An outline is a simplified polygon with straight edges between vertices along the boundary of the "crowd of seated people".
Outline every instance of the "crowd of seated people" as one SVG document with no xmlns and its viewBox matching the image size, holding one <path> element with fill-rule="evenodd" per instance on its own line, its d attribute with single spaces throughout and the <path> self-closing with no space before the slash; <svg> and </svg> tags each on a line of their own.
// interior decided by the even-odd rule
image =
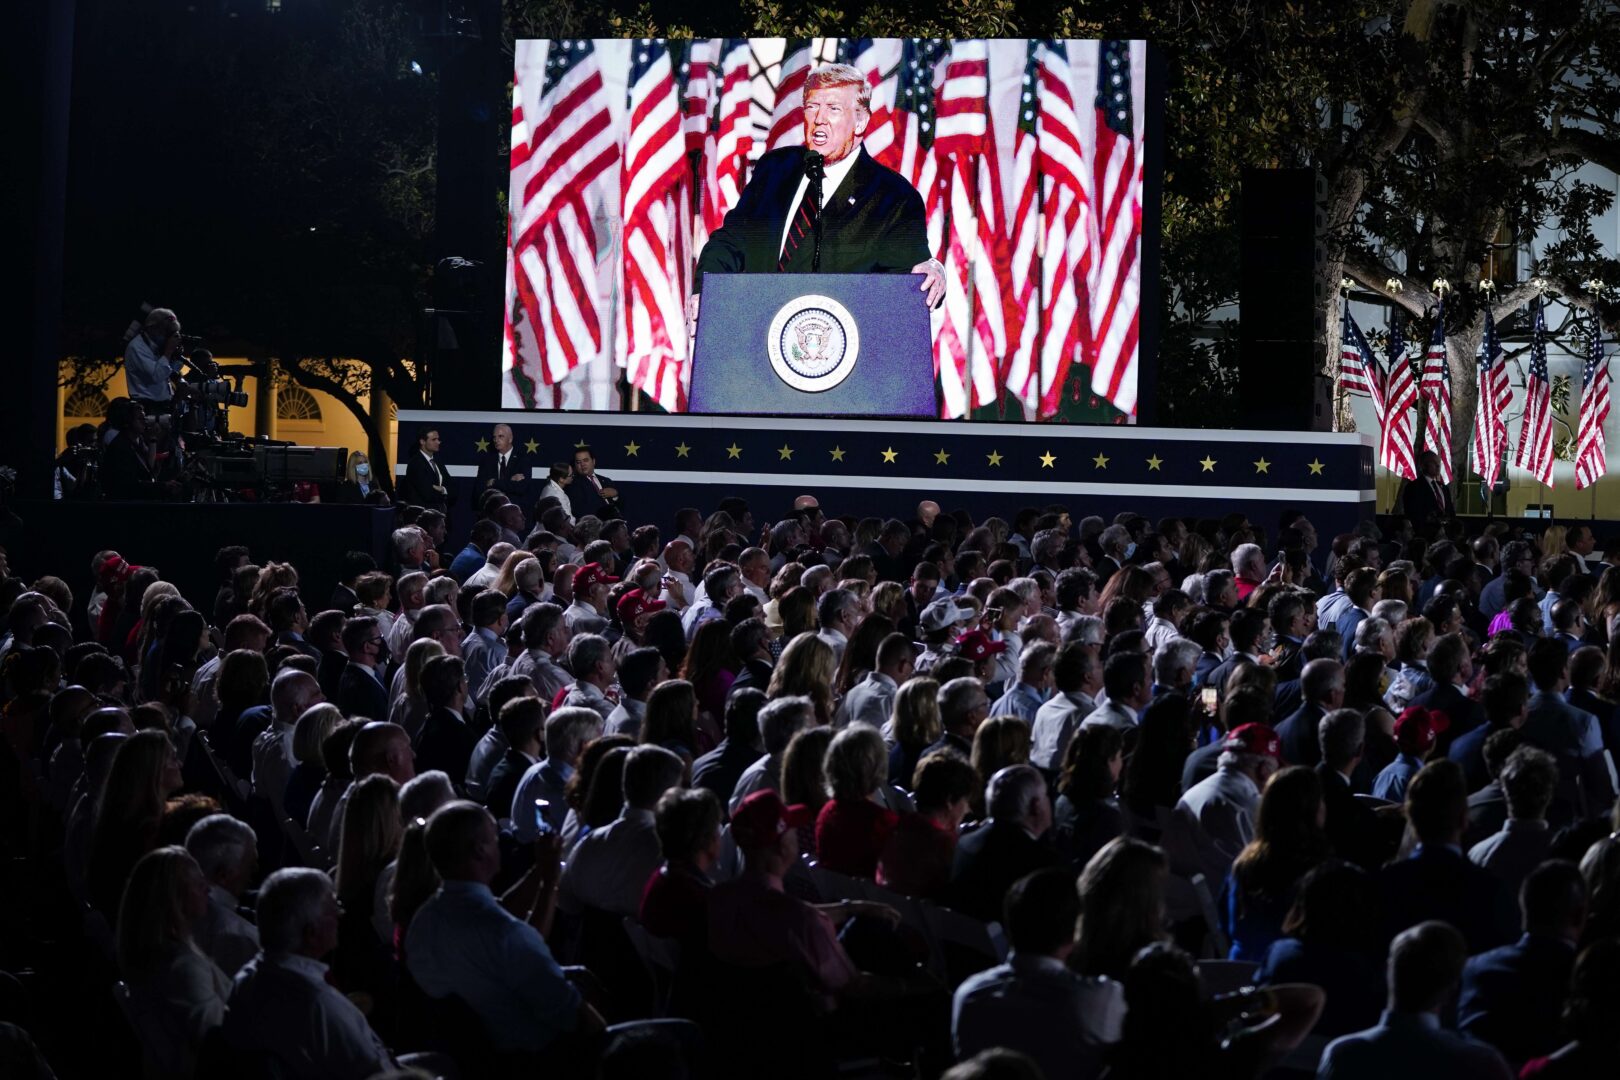
<svg viewBox="0 0 1620 1080">
<path fill-rule="evenodd" d="M 838 518 L 805 495 L 763 529 L 739 498 L 659 524 L 561 512 L 555 493 L 523 508 L 492 487 L 462 548 L 448 544 L 444 513 L 401 503 L 387 559 L 350 552 L 334 586 L 247 544 L 220 549 L 216 596 L 184 596 L 156 570 L 103 550 L 76 584 L 0 559 L 0 842 L 33 883 L 60 879 L 94 993 L 120 1007 L 140 1059 L 115 1072 L 168 1077 L 615 1076 L 1230 1077 L 1607 1077 L 1620 1050 L 1620 557 L 1581 525 L 1524 536 L 1497 522 L 1470 536 L 1452 522 L 1420 535 L 1400 518 L 1321 542 L 1301 512 L 1275 522 L 1082 517 L 1056 505 L 978 521 L 924 501 L 911 521 Z M 88 1051 L 13 1012 L 0 1018 L 0 1059 L 41 1074 Z M 27 944 L 8 939 L 0 957 L 26 967 Z"/>
</svg>

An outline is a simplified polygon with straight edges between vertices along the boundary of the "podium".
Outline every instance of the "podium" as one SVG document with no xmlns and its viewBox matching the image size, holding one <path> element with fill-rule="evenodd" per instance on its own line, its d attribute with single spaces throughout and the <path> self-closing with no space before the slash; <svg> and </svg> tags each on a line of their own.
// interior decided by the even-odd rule
<svg viewBox="0 0 1620 1080">
<path fill-rule="evenodd" d="M 689 393 L 690 414 L 932 418 L 937 416 L 929 312 L 920 290 L 921 274 L 705 274 Z"/>
</svg>

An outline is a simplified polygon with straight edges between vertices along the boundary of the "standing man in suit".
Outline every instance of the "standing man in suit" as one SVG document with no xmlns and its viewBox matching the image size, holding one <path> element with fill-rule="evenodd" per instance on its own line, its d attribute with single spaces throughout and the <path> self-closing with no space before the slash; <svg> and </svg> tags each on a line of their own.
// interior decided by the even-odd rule
<svg viewBox="0 0 1620 1080">
<path fill-rule="evenodd" d="M 382 665 L 386 663 L 388 654 L 386 640 L 380 629 L 378 620 L 370 615 L 350 619 L 343 625 L 342 642 L 349 661 L 340 678 L 337 704 L 346 716 L 358 716 L 379 722 L 386 720 L 388 713 L 388 695 L 383 682 Z"/>
<path fill-rule="evenodd" d="M 503 492 L 514 500 L 521 500 L 528 490 L 529 480 L 527 469 L 519 463 L 512 430 L 508 424 L 498 423 L 492 428 L 492 448 L 480 455 L 477 477 L 477 491 L 482 492 L 492 488 Z"/>
<path fill-rule="evenodd" d="M 442 441 L 437 427 L 429 426 L 418 432 L 418 449 L 407 457 L 405 478 L 399 489 L 399 495 L 404 502 L 443 512 L 447 510 L 450 497 L 450 479 L 448 471 L 435 459 Z"/>
<path fill-rule="evenodd" d="M 711 234 L 700 255 L 688 315 L 696 321 L 703 274 L 748 272 L 907 273 L 924 275 L 919 288 L 930 307 L 939 305 L 945 290 L 943 267 L 929 255 L 923 198 L 902 176 L 874 161 L 859 144 L 870 121 L 870 87 L 864 75 L 850 65 L 832 63 L 810 72 L 804 87 L 804 146 L 780 147 L 762 156 L 736 206 L 727 214 L 723 226 Z"/>
<path fill-rule="evenodd" d="M 1433 521 L 1450 519 L 1456 515 L 1451 491 L 1440 477 L 1440 459 L 1434 451 L 1425 451 L 1419 455 L 1418 463 L 1419 475 L 1416 479 L 1407 481 L 1402 492 L 1402 510 L 1415 528 L 1420 530 Z"/>
<path fill-rule="evenodd" d="M 573 466 L 577 482 L 571 483 L 568 492 L 575 518 L 592 515 L 604 520 L 623 518 L 620 495 L 610 478 L 596 472 L 594 453 L 587 444 L 574 448 Z"/>
</svg>

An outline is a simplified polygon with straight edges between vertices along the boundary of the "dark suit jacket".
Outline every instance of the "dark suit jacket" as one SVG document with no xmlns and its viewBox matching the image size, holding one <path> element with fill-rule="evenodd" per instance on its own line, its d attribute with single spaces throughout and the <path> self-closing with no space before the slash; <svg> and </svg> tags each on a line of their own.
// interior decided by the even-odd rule
<svg viewBox="0 0 1620 1080">
<path fill-rule="evenodd" d="M 1469 792 L 1477 791 L 1491 780 L 1483 756 L 1484 741 L 1497 729 L 1488 725 L 1481 725 L 1452 741 L 1447 756 L 1462 765 Z"/>
<path fill-rule="evenodd" d="M 353 617 L 354 610 L 358 603 L 358 598 L 352 589 L 340 582 L 335 588 L 328 605 L 330 609 L 340 610 L 348 617 Z"/>
<path fill-rule="evenodd" d="M 1461 736 L 1485 725 L 1485 718 L 1482 706 L 1469 698 L 1453 683 L 1437 684 L 1413 698 L 1412 704 L 1445 712 L 1451 722 L 1443 737 L 1452 745 Z"/>
<path fill-rule="evenodd" d="M 463 787 L 471 753 L 478 739 L 464 718 L 448 708 L 434 708 L 429 712 L 416 743 L 416 765 L 419 771 L 440 770 L 447 774 L 458 791 Z"/>
<path fill-rule="evenodd" d="M 1451 848 L 1420 845 L 1415 854 L 1381 868 L 1376 877 L 1383 898 L 1386 940 L 1417 923 L 1433 919 L 1450 923 L 1463 934 L 1469 955 L 1491 949 L 1515 939 L 1519 931 L 1519 915 L 1513 897 L 1492 873 L 1471 863 L 1464 854 Z"/>
<path fill-rule="evenodd" d="M 532 762 L 520 752 L 508 747 L 490 775 L 485 791 L 484 804 L 497 819 L 510 817 L 513 800 L 520 781 Z"/>
<path fill-rule="evenodd" d="M 566 488 L 575 519 L 588 515 L 593 515 L 605 521 L 622 517 L 622 493 L 611 500 L 604 499 L 597 487 L 590 479 L 576 473 L 574 481 Z M 617 484 L 598 470 L 593 476 L 602 487 L 613 487 L 617 492 Z"/>
<path fill-rule="evenodd" d="M 336 701 L 345 716 L 362 717 L 379 722 L 386 721 L 388 717 L 388 698 L 387 691 L 374 676 L 360 665 L 348 663 L 339 679 L 339 689 Z"/>
<path fill-rule="evenodd" d="M 127 432 L 121 432 L 114 440 L 103 448 L 100 457 L 99 475 L 103 494 L 110 499 L 147 499 L 162 498 L 164 493 L 142 455 L 137 449 L 133 439 Z"/>
<path fill-rule="evenodd" d="M 1192 685 L 1194 689 L 1202 689 L 1211 672 L 1222 663 L 1221 658 L 1217 653 L 1210 651 L 1204 651 L 1201 655 L 1195 666 Z"/>
<path fill-rule="evenodd" d="M 1306 702 L 1275 727 L 1280 740 L 1283 759 L 1290 764 L 1313 767 L 1321 761 L 1319 733 L 1320 721 L 1325 714 L 1319 706 Z"/>
<path fill-rule="evenodd" d="M 508 466 L 501 475 L 497 475 L 498 454 L 492 449 L 479 455 L 476 483 L 476 491 L 480 493 L 490 488 L 502 491 L 515 501 L 525 497 L 530 489 L 530 465 L 523 453 L 515 447 L 508 454 Z M 511 477 L 522 473 L 522 479 L 514 481 Z"/>
<path fill-rule="evenodd" d="M 906 273 L 929 258 L 924 202 L 913 186 L 897 173 L 875 162 L 863 149 L 837 189 L 827 195 L 821 218 L 820 273 Z M 722 227 L 710 235 L 698 259 L 695 291 L 701 292 L 704 273 L 776 272 L 785 224 L 797 208 L 796 192 L 804 173 L 804 148 L 782 147 L 760 158 L 736 206 L 726 216 Z M 807 239 L 794 253 L 787 268 L 794 272 L 811 272 L 814 243 Z"/>
<path fill-rule="evenodd" d="M 1437 518 L 1452 518 L 1455 514 L 1453 499 L 1449 486 L 1442 484 L 1441 498 L 1437 499 L 1430 481 L 1424 477 L 1404 483 L 1401 497 L 1403 513 L 1419 529 Z"/>
<path fill-rule="evenodd" d="M 398 486 L 398 494 L 402 502 L 442 511 L 446 510 L 450 496 L 453 492 L 451 479 L 447 471 L 437 460 L 429 461 L 418 448 L 412 448 L 406 458 L 406 476 Z M 444 487 L 448 494 L 442 494 L 432 489 L 437 485 Z"/>
<path fill-rule="evenodd" d="M 321 659 L 321 652 L 317 647 L 310 643 L 300 635 L 296 636 L 290 631 L 283 631 L 275 636 L 273 644 L 290 646 L 318 661 Z"/>
<path fill-rule="evenodd" d="M 756 657 L 747 661 L 743 669 L 737 676 L 728 692 L 728 697 L 739 689 L 752 688 L 765 692 L 768 688 L 774 669 L 770 662 Z"/>
<path fill-rule="evenodd" d="M 1049 844 L 1032 838 L 1022 826 L 992 820 L 962 837 L 957 845 L 950 881 L 944 898 L 947 907 L 987 922 L 1000 922 L 1003 917 L 1003 901 L 1008 888 L 1023 876 L 1056 863 L 1059 857 Z"/>
<path fill-rule="evenodd" d="M 1336 855 L 1369 870 L 1376 869 L 1386 854 L 1383 830 L 1374 811 L 1364 803 L 1356 799 L 1348 781 L 1335 770 L 1324 764 L 1317 764 L 1315 769 L 1322 787 L 1325 813 L 1325 830 Z"/>
<path fill-rule="evenodd" d="M 1605 747 L 1620 759 L 1620 709 L 1601 698 L 1589 690 L 1572 689 L 1568 693 L 1566 701 L 1573 707 L 1588 713 L 1597 718 Z"/>
<path fill-rule="evenodd" d="M 1516 1069 L 1531 1058 L 1549 1054 L 1562 1045 L 1560 1018 L 1575 956 L 1575 945 L 1554 937 L 1526 933 L 1515 942 L 1470 958 L 1465 965 L 1458 1004 L 1458 1027 L 1464 1033 L 1495 1046 Z"/>
<path fill-rule="evenodd" d="M 321 654 L 316 677 L 323 694 L 328 701 L 337 701 L 341 692 L 341 683 L 342 677 L 349 664 L 347 655 L 335 649 Z"/>
</svg>

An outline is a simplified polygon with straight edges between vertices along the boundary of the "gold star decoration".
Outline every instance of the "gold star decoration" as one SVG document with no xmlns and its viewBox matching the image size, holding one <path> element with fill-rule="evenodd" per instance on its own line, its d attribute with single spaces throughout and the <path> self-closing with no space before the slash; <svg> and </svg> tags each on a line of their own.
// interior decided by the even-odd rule
<svg viewBox="0 0 1620 1080">
<path fill-rule="evenodd" d="M 784 446 L 778 449 L 779 456 L 779 460 L 791 460 L 793 452 L 792 448 L 785 443 Z"/>
<path fill-rule="evenodd" d="M 624 449 L 628 457 L 634 457 L 638 454 L 640 447 L 633 439 L 631 442 L 625 445 Z"/>
<path fill-rule="evenodd" d="M 895 463 L 897 458 L 898 452 L 891 447 L 881 451 L 884 463 Z"/>
<path fill-rule="evenodd" d="M 734 443 L 727 448 L 728 459 L 740 459 L 741 448 Z"/>
<path fill-rule="evenodd" d="M 1039 459 L 1043 468 L 1054 468 L 1056 458 L 1047 450 L 1040 455 Z"/>
<path fill-rule="evenodd" d="M 674 447 L 678 458 L 689 458 L 690 446 L 683 442 Z"/>
<path fill-rule="evenodd" d="M 532 438 L 526 441 L 524 445 L 527 452 L 531 454 L 537 453 L 539 444 L 535 439 Z"/>
<path fill-rule="evenodd" d="M 989 466 L 997 467 L 1001 464 L 1002 456 L 999 452 L 994 450 L 987 455 Z"/>
<path fill-rule="evenodd" d="M 482 438 L 477 439 L 475 444 L 476 448 L 479 452 L 484 452 L 488 450 L 490 446 L 489 440 Z"/>
<path fill-rule="evenodd" d="M 1323 475 L 1324 464 L 1318 459 L 1307 464 L 1311 475 Z"/>
<path fill-rule="evenodd" d="M 1254 462 L 1257 474 L 1264 473 L 1269 475 L 1269 470 L 1270 462 L 1262 456 L 1261 458 Z"/>
<path fill-rule="evenodd" d="M 934 453 L 934 457 L 937 464 L 948 464 L 950 455 L 945 449 L 942 448 Z"/>
<path fill-rule="evenodd" d="M 1160 471 L 1163 460 L 1155 454 L 1146 460 L 1149 471 Z"/>
<path fill-rule="evenodd" d="M 1216 460 L 1206 455 L 1206 457 L 1200 461 L 1202 467 L 1202 471 L 1207 472 L 1213 472 L 1216 464 Z"/>
<path fill-rule="evenodd" d="M 1111 459 L 1104 454 L 1100 452 L 1092 458 L 1095 469 L 1105 469 Z"/>
<path fill-rule="evenodd" d="M 830 451 L 831 459 L 835 462 L 842 462 L 847 452 L 840 447 L 836 446 Z"/>
</svg>

